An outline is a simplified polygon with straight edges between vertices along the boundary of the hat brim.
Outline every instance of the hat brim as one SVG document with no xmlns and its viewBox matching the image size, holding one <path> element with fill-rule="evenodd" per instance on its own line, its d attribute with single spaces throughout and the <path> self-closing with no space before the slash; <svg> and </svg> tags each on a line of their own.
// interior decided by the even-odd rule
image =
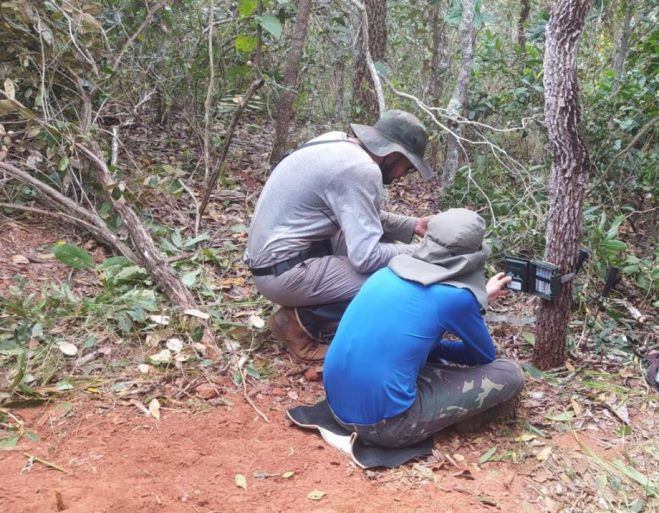
<svg viewBox="0 0 659 513">
<path fill-rule="evenodd" d="M 400 144 L 388 138 L 380 131 L 372 126 L 356 124 L 352 123 L 350 126 L 356 136 L 366 147 L 370 151 L 374 154 L 381 157 L 396 152 L 402 153 L 411 163 L 424 179 L 429 179 L 433 177 L 434 173 L 430 166 L 424 161 L 422 157 L 412 152 Z"/>
</svg>

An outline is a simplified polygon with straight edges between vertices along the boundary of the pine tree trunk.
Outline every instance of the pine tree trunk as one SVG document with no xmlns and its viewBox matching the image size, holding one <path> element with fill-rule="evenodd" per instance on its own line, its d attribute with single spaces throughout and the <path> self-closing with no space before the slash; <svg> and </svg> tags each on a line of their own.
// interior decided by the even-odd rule
<svg viewBox="0 0 659 513">
<path fill-rule="evenodd" d="M 365 55 L 362 49 L 362 37 L 360 34 L 357 45 L 360 49 L 355 67 L 352 85 L 352 119 L 364 123 L 371 124 L 377 120 L 380 115 L 377 97 L 374 86 L 367 64 Z M 383 61 L 385 56 L 387 36 L 386 25 L 386 0 L 365 0 L 364 4 L 367 12 L 368 22 L 369 51 L 374 62 Z"/>
<path fill-rule="evenodd" d="M 545 260 L 557 264 L 562 274 L 572 271 L 576 262 L 582 223 L 582 208 L 589 172 L 589 159 L 586 146 L 578 131 L 580 116 L 576 67 L 577 45 L 591 0 L 557 0 L 551 10 L 550 20 L 546 29 L 544 68 L 545 120 L 554 157 L 549 180 L 549 211 L 546 238 Z M 563 285 L 560 296 L 552 301 L 543 301 L 538 309 L 536 343 L 534 347 L 533 362 L 539 369 L 548 369 L 562 365 L 566 359 L 567 345 L 567 328 L 570 317 L 571 297 L 571 282 Z"/>
<path fill-rule="evenodd" d="M 467 101 L 467 90 L 473 65 L 473 50 L 475 34 L 474 21 L 474 15 L 475 5 L 474 0 L 462 0 L 462 17 L 460 28 L 461 63 L 455 88 L 447 109 L 452 116 L 463 115 Z M 444 162 L 441 188 L 443 194 L 450 190 L 454 185 L 455 177 L 458 168 L 461 149 L 458 139 L 450 133 L 447 138 L 447 144 Z M 461 136 L 462 132 L 461 125 L 456 122 L 450 122 L 449 126 L 457 136 Z"/>
<path fill-rule="evenodd" d="M 271 165 L 277 163 L 283 155 L 287 141 L 290 122 L 293 115 L 293 103 L 297 94 L 296 90 L 306 35 L 311 7 L 311 0 L 298 0 L 298 10 L 295 21 L 290 48 L 286 57 L 286 62 L 284 74 L 284 89 L 280 97 L 276 118 L 275 139 L 269 161 Z"/>
</svg>

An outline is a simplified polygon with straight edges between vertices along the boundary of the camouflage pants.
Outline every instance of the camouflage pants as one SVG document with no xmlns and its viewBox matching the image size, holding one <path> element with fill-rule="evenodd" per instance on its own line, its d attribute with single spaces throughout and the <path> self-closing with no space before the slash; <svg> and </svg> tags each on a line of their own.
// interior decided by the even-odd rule
<svg viewBox="0 0 659 513">
<path fill-rule="evenodd" d="M 417 397 L 412 406 L 403 413 L 370 425 L 346 424 L 336 419 L 346 429 L 356 432 L 361 439 L 369 443 L 386 447 L 402 447 L 414 444 L 453 424 L 470 418 L 511 399 L 520 391 L 523 385 L 523 373 L 518 364 L 510 360 L 499 359 L 489 364 L 473 367 L 456 367 L 430 363 L 421 370 L 417 380 Z"/>
</svg>

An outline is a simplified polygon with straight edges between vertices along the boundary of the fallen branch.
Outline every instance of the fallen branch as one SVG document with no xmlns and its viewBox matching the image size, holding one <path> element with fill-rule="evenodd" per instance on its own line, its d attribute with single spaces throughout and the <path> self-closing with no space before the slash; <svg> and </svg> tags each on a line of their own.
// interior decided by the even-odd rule
<svg viewBox="0 0 659 513">
<path fill-rule="evenodd" d="M 179 178 L 178 181 L 190 196 L 191 197 L 195 207 L 195 216 L 194 235 L 197 236 L 198 234 L 200 218 L 199 208 L 199 204 L 193 191 L 184 183 L 182 179 Z"/>
<path fill-rule="evenodd" d="M 264 84 L 264 79 L 259 77 L 252 82 L 239 103 L 234 112 L 229 126 L 225 135 L 220 155 L 209 180 L 199 211 L 199 218 L 202 217 L 212 192 L 217 182 L 232 139 L 239 120 L 244 109 L 255 92 Z"/>
<path fill-rule="evenodd" d="M 270 423 L 268 417 L 259 410 L 253 402 L 249 396 L 246 386 L 246 373 L 245 369 L 241 366 L 240 372 L 242 380 L 244 397 L 250 406 L 262 417 L 266 423 Z"/>
<path fill-rule="evenodd" d="M 138 252 L 140 261 L 147 271 L 153 278 L 156 283 L 175 306 L 185 309 L 195 308 L 195 301 L 188 289 L 170 266 L 155 245 L 150 235 L 140 221 L 137 215 L 122 195 L 115 199 L 113 192 L 116 184 L 104 160 L 98 156 L 102 153 L 95 143 L 89 142 L 91 148 L 75 141 L 74 146 L 79 150 L 92 162 L 96 179 L 106 192 L 114 208 L 121 217 Z"/>
<path fill-rule="evenodd" d="M 24 456 L 28 458 L 28 463 L 27 461 L 26 466 L 31 467 L 34 461 L 40 463 L 49 468 L 55 469 L 68 475 L 72 475 L 70 472 L 55 464 L 49 461 L 28 453 L 24 453 Z"/>
<path fill-rule="evenodd" d="M 87 210 L 46 184 L 40 181 L 28 173 L 6 162 L 0 162 L 0 168 L 12 177 L 31 186 L 42 194 L 42 198 L 57 208 L 57 212 L 49 211 L 27 206 L 1 203 L 0 207 L 31 212 L 58 217 L 89 231 L 105 243 L 119 252 L 136 265 L 140 262 L 132 250 L 107 228 L 104 221 L 94 212 Z"/>
</svg>

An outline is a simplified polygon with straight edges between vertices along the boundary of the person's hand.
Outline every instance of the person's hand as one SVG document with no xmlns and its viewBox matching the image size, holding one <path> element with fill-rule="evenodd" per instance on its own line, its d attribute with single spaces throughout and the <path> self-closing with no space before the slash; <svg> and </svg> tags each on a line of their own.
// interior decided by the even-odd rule
<svg viewBox="0 0 659 513">
<path fill-rule="evenodd" d="M 486 285 L 486 288 L 488 296 L 488 301 L 491 301 L 497 298 L 508 294 L 508 289 L 506 289 L 507 284 L 513 279 L 509 276 L 507 276 L 504 272 L 500 272 L 490 278 Z"/>
<path fill-rule="evenodd" d="M 419 237 L 424 237 L 427 231 L 428 227 L 428 223 L 431 217 L 432 216 L 426 216 L 428 217 L 417 218 L 414 231 L 415 234 L 421 236 Z"/>
</svg>

